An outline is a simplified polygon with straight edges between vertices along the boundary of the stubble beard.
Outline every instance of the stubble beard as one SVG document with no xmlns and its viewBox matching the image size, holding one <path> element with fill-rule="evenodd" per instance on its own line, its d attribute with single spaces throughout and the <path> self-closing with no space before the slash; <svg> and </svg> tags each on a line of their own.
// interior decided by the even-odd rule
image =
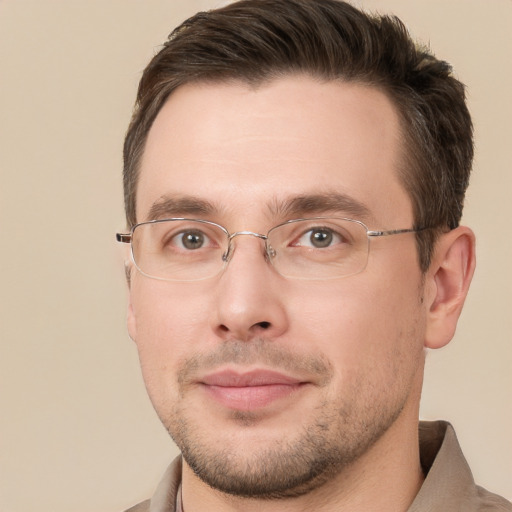
<svg viewBox="0 0 512 512">
<path fill-rule="evenodd" d="M 339 474 L 365 453 L 393 424 L 403 409 L 407 400 L 408 393 L 397 393 L 393 400 L 382 400 L 382 390 L 365 382 L 352 382 L 351 389 L 344 389 L 343 397 L 323 401 L 307 416 L 307 420 L 287 438 L 270 439 L 255 448 L 243 442 L 243 432 L 257 425 L 258 413 L 235 411 L 232 415 L 232 421 L 237 423 L 242 434 L 239 442 L 211 431 L 207 419 L 202 423 L 191 418 L 186 402 L 186 389 L 189 378 L 198 367 L 204 368 L 222 362 L 264 362 L 284 369 L 303 366 L 315 369 L 326 387 L 333 375 L 332 369 L 326 361 L 317 357 L 301 359 L 262 340 L 251 344 L 236 342 L 225 344 L 221 350 L 207 358 L 195 358 L 186 362 L 180 374 L 180 399 L 162 421 L 179 448 L 187 464 L 202 481 L 221 492 L 240 497 L 263 499 L 281 499 L 301 496 L 319 487 Z M 361 397 L 362 388 L 365 396 Z"/>
</svg>

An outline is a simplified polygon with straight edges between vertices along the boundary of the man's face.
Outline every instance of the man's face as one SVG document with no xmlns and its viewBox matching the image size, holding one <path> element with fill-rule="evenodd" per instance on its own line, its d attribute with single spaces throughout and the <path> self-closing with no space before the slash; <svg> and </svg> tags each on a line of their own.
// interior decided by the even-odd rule
<svg viewBox="0 0 512 512">
<path fill-rule="evenodd" d="M 422 304 L 422 283 L 413 234 L 372 239 L 367 267 L 362 273 L 341 279 L 323 280 L 287 279 L 278 274 L 265 258 L 262 239 L 244 235 L 234 239 L 234 253 L 226 269 L 217 277 L 195 282 L 165 282 L 145 277 L 132 268 L 128 328 L 138 347 L 144 379 L 155 409 L 184 454 L 186 465 L 211 486 L 237 495 L 280 496 L 306 493 L 374 449 L 378 440 L 416 421 L 423 362 L 424 311 Z M 224 226 L 229 232 L 248 231 L 266 234 L 270 228 L 291 218 L 322 216 L 353 217 L 357 207 L 370 229 L 396 229 L 413 227 L 412 204 L 396 176 L 400 160 L 400 133 L 398 116 L 386 96 L 373 88 L 338 82 L 323 83 L 306 77 L 286 77 L 254 89 L 240 83 L 185 85 L 174 92 L 155 120 L 143 155 L 137 195 L 137 221 L 151 220 L 150 209 L 163 218 L 182 216 L 210 220 Z M 317 196 L 305 210 L 288 213 L 284 206 L 303 196 Z M 339 205 L 323 204 L 321 197 L 334 194 L 347 197 Z"/>
</svg>

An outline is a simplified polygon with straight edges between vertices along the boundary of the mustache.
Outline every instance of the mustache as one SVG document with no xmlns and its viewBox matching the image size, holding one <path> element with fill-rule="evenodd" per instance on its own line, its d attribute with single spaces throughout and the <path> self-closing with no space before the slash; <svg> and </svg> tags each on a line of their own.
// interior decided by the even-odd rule
<svg viewBox="0 0 512 512">
<path fill-rule="evenodd" d="M 199 376 L 225 365 L 231 364 L 244 366 L 259 365 L 296 376 L 311 378 L 319 385 L 326 385 L 332 378 L 334 371 L 332 366 L 326 357 L 320 354 L 300 354 L 286 346 L 278 345 L 272 341 L 264 339 L 256 339 L 251 341 L 229 340 L 224 342 L 208 352 L 195 355 L 182 361 L 178 374 L 178 383 L 182 389 L 189 384 L 195 382 Z"/>
</svg>

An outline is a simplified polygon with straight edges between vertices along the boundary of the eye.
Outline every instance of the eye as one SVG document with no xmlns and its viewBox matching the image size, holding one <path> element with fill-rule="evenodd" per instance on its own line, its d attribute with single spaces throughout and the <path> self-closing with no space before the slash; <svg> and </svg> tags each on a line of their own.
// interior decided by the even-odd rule
<svg viewBox="0 0 512 512">
<path fill-rule="evenodd" d="M 198 230 L 187 230 L 174 235 L 170 241 L 172 245 L 178 247 L 179 249 L 192 250 L 197 250 L 210 245 L 211 241 L 209 237 L 203 232 Z"/>
<path fill-rule="evenodd" d="M 309 247 L 319 249 L 331 247 L 332 245 L 344 243 L 345 239 L 340 234 L 329 228 L 325 227 L 314 227 L 303 233 L 292 245 L 297 246 Z"/>
</svg>

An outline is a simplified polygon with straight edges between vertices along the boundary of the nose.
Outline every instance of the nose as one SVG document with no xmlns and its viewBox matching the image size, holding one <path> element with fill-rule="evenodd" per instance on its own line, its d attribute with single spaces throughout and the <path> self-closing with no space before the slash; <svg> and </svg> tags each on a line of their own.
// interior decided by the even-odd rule
<svg viewBox="0 0 512 512">
<path fill-rule="evenodd" d="M 268 339 L 276 338 L 285 332 L 288 327 L 288 318 L 285 305 L 284 279 L 273 269 L 266 256 L 263 239 L 267 237 L 250 232 L 240 232 L 235 235 L 253 235 L 251 236 L 242 236 L 232 241 L 228 264 L 218 280 L 216 298 L 213 315 L 213 329 L 218 337 L 225 340 L 232 340 L 249 341 L 253 339 L 264 337 Z"/>
</svg>

